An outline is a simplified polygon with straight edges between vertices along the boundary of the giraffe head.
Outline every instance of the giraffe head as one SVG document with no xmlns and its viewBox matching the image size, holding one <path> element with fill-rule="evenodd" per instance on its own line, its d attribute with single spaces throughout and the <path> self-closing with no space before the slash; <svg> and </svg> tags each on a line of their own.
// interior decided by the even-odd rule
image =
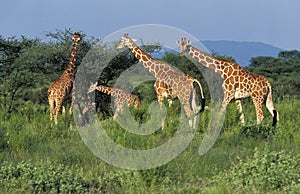
<svg viewBox="0 0 300 194">
<path fill-rule="evenodd" d="M 116 48 L 117 49 L 121 49 L 125 47 L 128 47 L 132 45 L 133 42 L 134 44 L 134 40 L 130 39 L 128 35 L 128 33 L 127 33 L 123 35 L 121 40 Z"/>
<path fill-rule="evenodd" d="M 134 108 L 136 108 L 140 107 L 141 101 L 136 95 L 134 103 Z"/>
<path fill-rule="evenodd" d="M 72 39 L 76 42 L 77 42 L 81 39 L 81 35 L 77 32 L 75 32 L 73 38 Z"/>
<path fill-rule="evenodd" d="M 88 94 L 96 90 L 97 85 L 97 81 L 96 83 L 91 83 L 87 91 L 87 95 Z"/>
<path fill-rule="evenodd" d="M 183 56 L 184 54 L 187 50 L 188 45 L 190 45 L 191 41 L 190 40 L 186 40 L 186 38 L 183 38 L 179 41 L 178 39 L 176 42 L 180 47 L 180 56 Z"/>
</svg>

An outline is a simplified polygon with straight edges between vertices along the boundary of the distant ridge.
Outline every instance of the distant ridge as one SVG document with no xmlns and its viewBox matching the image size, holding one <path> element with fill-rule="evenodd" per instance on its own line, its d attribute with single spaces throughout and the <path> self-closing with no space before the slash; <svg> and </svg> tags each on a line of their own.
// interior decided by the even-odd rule
<svg viewBox="0 0 300 194">
<path fill-rule="evenodd" d="M 248 42 L 226 41 L 211 41 L 207 40 L 205 41 L 201 41 L 206 47 L 210 52 L 216 52 L 219 54 L 223 55 L 232 56 L 240 66 L 248 66 L 250 63 L 250 59 L 253 57 L 262 56 L 266 56 L 277 57 L 279 52 L 283 50 L 283 49 L 270 45 L 260 42 Z"/>
</svg>

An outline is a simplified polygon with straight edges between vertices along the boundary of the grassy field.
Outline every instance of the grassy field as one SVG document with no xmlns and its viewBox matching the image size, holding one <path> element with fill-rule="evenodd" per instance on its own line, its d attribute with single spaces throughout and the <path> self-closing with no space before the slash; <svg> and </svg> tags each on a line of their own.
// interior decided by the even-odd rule
<svg viewBox="0 0 300 194">
<path fill-rule="evenodd" d="M 69 129 L 61 116 L 59 125 L 55 127 L 50 127 L 47 107 L 31 106 L 9 116 L 1 114 L 0 129 L 0 159 L 1 163 L 0 176 L 0 193 L 7 193 L 133 193 L 284 193 L 300 193 L 300 100 L 296 99 L 275 102 L 280 115 L 280 123 L 276 128 L 271 127 L 272 119 L 266 110 L 263 124 L 255 126 L 255 114 L 254 107 L 249 101 L 245 103 L 244 107 L 246 122 L 245 126 L 240 125 L 238 113 L 233 102 L 228 106 L 225 120 L 221 133 L 216 142 L 206 155 L 200 156 L 198 152 L 210 115 L 209 109 L 201 113 L 199 126 L 192 141 L 185 151 L 175 159 L 165 165 L 149 170 L 127 170 L 118 168 L 104 162 L 92 154 L 82 141 L 77 129 Z M 169 118 L 167 122 L 165 132 L 158 132 L 147 139 L 140 139 L 136 136 L 127 134 L 111 118 L 104 121 L 109 128 L 108 133 L 121 144 L 138 148 L 139 143 L 143 142 L 143 146 L 147 147 L 163 142 L 172 137 L 178 124 L 175 120 L 178 115 L 178 110 L 168 110 Z M 145 104 L 135 114 L 146 110 Z"/>
</svg>

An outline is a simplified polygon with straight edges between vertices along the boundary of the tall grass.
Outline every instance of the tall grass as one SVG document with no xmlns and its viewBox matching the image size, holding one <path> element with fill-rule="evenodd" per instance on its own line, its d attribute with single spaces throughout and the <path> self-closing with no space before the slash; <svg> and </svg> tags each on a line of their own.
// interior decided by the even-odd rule
<svg viewBox="0 0 300 194">
<path fill-rule="evenodd" d="M 244 165 L 240 161 L 245 162 L 258 159 L 251 157 L 256 153 L 269 153 L 287 151 L 295 156 L 300 154 L 300 99 L 278 101 L 276 105 L 280 116 L 279 126 L 275 128 L 271 127 L 272 119 L 268 112 L 264 108 L 265 120 L 260 126 L 255 124 L 256 117 L 254 107 L 250 100 L 243 105 L 246 121 L 245 127 L 239 123 L 239 115 L 233 103 L 228 106 L 222 132 L 209 152 L 202 156 L 198 156 L 198 150 L 205 132 L 211 113 L 209 109 L 200 114 L 199 122 L 195 137 L 185 151 L 175 159 L 168 163 L 155 169 L 135 171 L 121 169 L 107 164 L 93 155 L 83 142 L 77 130 L 68 128 L 68 121 L 64 122 L 64 118 L 60 116 L 58 126 L 50 126 L 48 112 L 33 111 L 29 114 L 22 112 L 12 114 L 9 118 L 0 120 L 0 148 L 1 176 L 6 177 L 6 182 L 0 183 L 0 192 L 54 192 L 59 188 L 64 188 L 64 181 L 74 181 L 74 185 L 69 185 L 72 190 L 65 191 L 78 192 L 108 192 L 117 193 L 121 192 L 138 193 L 144 192 L 171 193 L 231 193 L 231 189 L 237 192 L 248 192 L 249 188 L 242 185 L 238 188 L 229 182 L 213 182 L 212 180 L 224 173 L 232 176 L 230 169 L 237 165 Z M 178 126 L 178 118 L 180 110 L 179 103 L 175 104 L 173 108 L 167 108 L 168 115 L 165 132 L 161 130 L 151 135 L 144 137 L 128 133 L 121 128 L 116 121 L 109 119 L 103 121 L 107 127 L 107 133 L 121 145 L 137 149 L 154 147 L 163 143 L 172 137 Z M 40 176 L 44 173 L 58 185 L 61 180 L 61 185 L 54 187 L 43 187 L 45 190 L 34 190 L 42 187 L 42 182 L 37 186 L 25 178 L 24 172 L 31 173 L 31 180 L 40 180 L 35 176 Z M 59 168 L 52 168 L 53 172 L 64 171 L 60 177 L 54 178 L 55 174 L 45 170 L 46 167 L 60 166 Z M 148 110 L 145 104 L 138 110 L 132 110 L 133 115 L 141 115 Z M 290 191 L 299 187 L 299 181 L 292 185 L 283 185 L 284 191 Z M 275 190 L 257 187 L 258 192 L 280 192 L 280 190 Z M 36 168 L 39 175 L 28 170 L 28 168 Z M 147 122 L 147 117 L 139 118 Z M 3 113 L 0 117 L 4 118 Z"/>
</svg>

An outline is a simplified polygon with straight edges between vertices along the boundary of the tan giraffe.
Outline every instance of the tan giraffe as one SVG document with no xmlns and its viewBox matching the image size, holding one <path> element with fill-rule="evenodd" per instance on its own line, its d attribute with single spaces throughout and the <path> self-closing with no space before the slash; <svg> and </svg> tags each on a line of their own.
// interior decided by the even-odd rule
<svg viewBox="0 0 300 194">
<path fill-rule="evenodd" d="M 134 55 L 143 65 L 159 82 L 163 82 L 168 90 L 171 91 L 173 97 L 176 96 L 180 101 L 186 114 L 189 119 L 189 126 L 195 127 L 196 121 L 193 117 L 199 112 L 196 112 L 196 107 L 192 107 L 193 103 L 195 105 L 193 97 L 194 88 L 190 83 L 186 75 L 181 72 L 176 70 L 168 64 L 164 62 L 156 60 L 139 48 L 132 39 L 128 37 L 128 34 L 124 34 L 117 48 L 117 49 L 121 49 L 125 47 L 128 47 Z M 162 92 L 164 96 L 168 95 L 166 90 Z"/>
<path fill-rule="evenodd" d="M 89 87 L 88 92 L 89 93 L 94 91 L 97 90 L 108 95 L 112 96 L 114 101 L 114 106 L 115 104 L 116 110 L 114 115 L 114 119 L 118 118 L 117 117 L 117 113 L 122 112 L 123 112 L 124 104 L 126 104 L 129 106 L 133 105 L 134 108 L 138 108 L 139 107 L 141 102 L 137 95 L 136 96 L 124 90 L 119 88 L 115 88 L 107 86 L 99 85 L 97 87 L 97 83 L 96 83 L 94 84 L 93 84 Z"/>
<path fill-rule="evenodd" d="M 161 107 L 164 98 L 167 98 L 169 106 L 170 108 L 173 102 L 172 99 L 176 98 L 176 95 L 173 94 L 172 89 L 167 86 L 164 82 L 157 80 L 156 81 L 154 84 L 154 87 L 156 92 L 158 101 Z M 186 75 L 186 76 L 190 84 L 193 85 L 195 81 L 197 83 L 200 89 L 201 95 L 201 103 L 204 108 L 205 104 L 205 100 L 203 92 L 203 90 L 202 86 L 198 80 L 187 74 Z M 199 111 L 201 112 L 205 109 L 203 108 Z"/>
<path fill-rule="evenodd" d="M 54 121 L 57 126 L 57 122 L 58 123 L 57 119 L 61 106 L 63 106 L 63 115 L 65 112 L 65 105 L 63 104 L 66 97 L 71 91 L 73 87 L 72 96 L 72 100 L 69 111 L 70 113 L 70 117 L 72 114 L 72 110 L 75 98 L 75 89 L 74 76 L 75 60 L 76 62 L 75 56 L 77 49 L 78 43 L 81 39 L 81 35 L 78 33 L 74 33 L 74 34 L 73 38 L 74 42 L 69 61 L 68 65 L 66 69 L 60 77 L 51 84 L 48 90 L 48 100 L 50 108 L 50 119 L 52 122 L 53 116 L 54 111 L 55 109 Z"/>
<path fill-rule="evenodd" d="M 264 77 L 260 75 L 254 74 L 247 71 L 234 62 L 223 61 L 215 58 L 208 54 L 190 45 L 190 41 L 188 41 L 184 38 L 182 38 L 181 41 L 176 41 L 179 46 L 181 51 L 180 54 L 182 57 L 186 51 L 190 56 L 196 60 L 201 64 L 217 73 L 222 77 L 224 81 L 222 86 L 224 94 L 224 98 L 222 104 L 222 112 L 225 111 L 227 104 L 233 99 L 237 99 L 236 103 L 241 114 L 240 118 L 242 123 L 244 123 L 244 115 L 242 112 L 242 107 L 240 99 L 245 98 L 251 96 L 253 102 L 256 110 L 257 123 L 260 124 L 264 117 L 262 107 L 263 103 L 266 102 L 266 107 L 273 117 L 273 125 L 274 127 L 279 119 L 278 112 L 275 110 L 272 99 L 272 90 L 271 85 L 268 80 Z"/>
</svg>

